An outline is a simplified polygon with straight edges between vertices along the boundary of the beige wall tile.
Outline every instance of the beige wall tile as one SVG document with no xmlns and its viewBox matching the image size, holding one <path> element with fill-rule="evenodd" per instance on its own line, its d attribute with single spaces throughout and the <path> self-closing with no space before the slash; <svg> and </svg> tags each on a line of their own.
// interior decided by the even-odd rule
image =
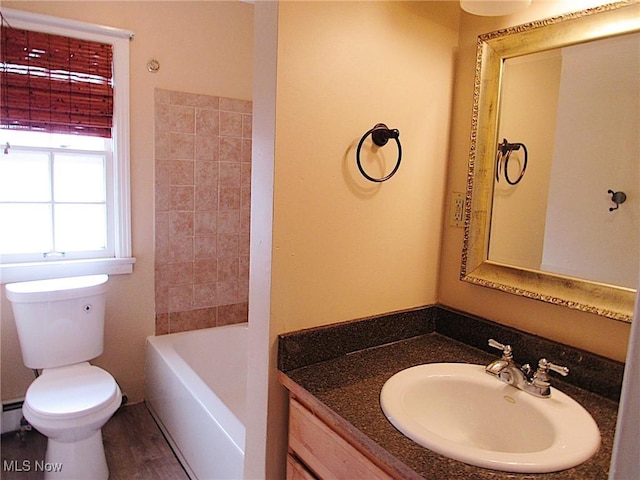
<svg viewBox="0 0 640 480">
<path fill-rule="evenodd" d="M 219 161 L 219 137 L 215 136 L 210 136 L 196 135 L 195 144 L 195 159 L 205 161 Z"/>
<path fill-rule="evenodd" d="M 168 290 L 169 294 L 169 312 L 178 312 L 192 309 L 193 303 L 193 287 L 192 283 L 187 285 L 183 285 L 169 286 Z"/>
<path fill-rule="evenodd" d="M 240 211 L 236 210 L 222 211 L 222 210 L 218 212 L 218 225 L 217 229 L 218 233 L 225 234 L 236 234 L 240 233 Z"/>
<path fill-rule="evenodd" d="M 218 189 L 217 185 L 195 185 L 195 200 L 194 209 L 197 211 L 208 211 L 212 210 L 213 206 L 217 205 L 218 197 Z"/>
<path fill-rule="evenodd" d="M 217 283 L 207 283 L 203 284 L 194 284 L 194 308 L 216 307 L 218 302 L 217 291 Z M 216 326 L 216 319 L 209 319 L 200 326 L 196 328 L 203 328 Z"/>
<path fill-rule="evenodd" d="M 241 183 L 241 164 L 239 163 L 220 162 L 219 173 L 219 180 L 220 184 L 227 186 L 239 186 Z"/>
<path fill-rule="evenodd" d="M 186 160 L 172 160 L 167 162 L 169 177 L 169 185 L 194 185 L 194 167 L 195 163 L 191 158 Z"/>
<path fill-rule="evenodd" d="M 240 162 L 242 158 L 242 139 L 239 137 L 220 137 L 220 162 Z"/>
<path fill-rule="evenodd" d="M 219 277 L 218 274 L 218 264 L 221 260 L 214 258 L 210 259 L 203 259 L 193 262 L 193 284 L 213 283 L 217 281 Z"/>
<path fill-rule="evenodd" d="M 193 134 L 172 132 L 168 134 L 170 138 L 169 153 L 172 158 L 177 160 L 188 159 L 193 159 L 195 148 L 195 137 Z"/>
<path fill-rule="evenodd" d="M 206 161 L 199 160 L 195 162 L 195 185 L 201 186 L 204 185 L 210 185 L 214 187 L 218 185 L 218 180 L 219 176 L 218 171 L 218 162 Z"/>
<path fill-rule="evenodd" d="M 173 211 L 177 210 L 182 211 L 194 211 L 194 202 L 195 186 L 169 186 L 169 209 Z"/>
<path fill-rule="evenodd" d="M 245 113 L 252 113 L 252 102 L 247 100 L 235 99 L 221 97 L 220 100 L 220 107 L 219 107 L 221 111 L 229 111 Z"/>
<path fill-rule="evenodd" d="M 233 258 L 239 256 L 239 235 L 219 234 L 217 240 L 217 255 L 218 259 L 227 258 Z"/>
<path fill-rule="evenodd" d="M 250 114 L 243 114 L 242 117 L 242 137 L 246 139 L 251 139 L 252 137 L 252 115 Z"/>
<path fill-rule="evenodd" d="M 215 211 L 196 211 L 195 214 L 195 236 L 212 236 L 216 234 L 217 230 L 217 215 Z"/>
<path fill-rule="evenodd" d="M 194 260 L 204 259 L 208 259 L 217 258 L 217 235 L 211 236 L 196 236 L 194 239 Z"/>
<path fill-rule="evenodd" d="M 241 188 L 236 186 L 221 186 L 219 196 L 219 204 L 218 206 L 220 211 L 227 210 L 239 210 L 241 203 Z"/>
<path fill-rule="evenodd" d="M 155 282 L 157 333 L 167 333 L 247 321 L 251 167 L 252 105 L 249 101 L 158 89 L 155 95 L 155 219 L 156 225 Z"/>
<path fill-rule="evenodd" d="M 204 109 L 196 109 L 196 133 L 198 136 L 209 137 L 218 137 L 220 134 L 219 128 L 220 122 L 220 113 L 218 110 Z"/>
</svg>

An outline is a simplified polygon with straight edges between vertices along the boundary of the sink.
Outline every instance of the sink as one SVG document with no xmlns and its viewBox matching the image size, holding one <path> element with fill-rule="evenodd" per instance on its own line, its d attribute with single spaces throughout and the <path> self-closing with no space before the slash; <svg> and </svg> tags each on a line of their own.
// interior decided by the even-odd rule
<svg viewBox="0 0 640 480">
<path fill-rule="evenodd" d="M 481 365 L 449 363 L 435 363 L 415 366 L 401 371 L 391 377 L 383 386 L 380 396 L 381 407 L 388 420 L 402 433 L 420 445 L 445 456 L 471 465 L 503 471 L 522 473 L 541 473 L 558 471 L 576 466 L 593 456 L 600 446 L 600 435 L 597 425 L 589 413 L 571 397 L 552 387 L 551 397 L 539 398 L 504 383 L 486 373 Z"/>
</svg>

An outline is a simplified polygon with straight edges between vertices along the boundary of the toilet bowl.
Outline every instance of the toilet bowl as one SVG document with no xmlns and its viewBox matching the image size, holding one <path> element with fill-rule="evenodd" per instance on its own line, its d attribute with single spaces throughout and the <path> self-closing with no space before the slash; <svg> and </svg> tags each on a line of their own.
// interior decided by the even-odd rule
<svg viewBox="0 0 640 480">
<path fill-rule="evenodd" d="M 107 275 L 90 276 L 6 284 L 6 295 L 11 302 L 25 366 L 42 371 L 27 389 L 23 406 L 23 416 L 33 427 L 48 438 L 44 470 L 46 480 L 108 480 L 109 473 L 103 446 L 101 429 L 122 403 L 122 394 L 116 381 L 109 373 L 88 362 L 103 353 L 103 334 Z"/>
<path fill-rule="evenodd" d="M 121 392 L 113 377 L 105 371 L 88 363 L 45 370 L 28 388 L 23 406 L 23 416 L 37 430 L 48 438 L 47 450 L 45 462 L 50 465 L 50 471 L 45 472 L 45 478 L 74 479 L 84 480 L 91 479 L 107 479 L 109 475 L 102 441 L 101 428 L 121 405 Z M 54 466 L 59 465 L 59 472 Z"/>
</svg>

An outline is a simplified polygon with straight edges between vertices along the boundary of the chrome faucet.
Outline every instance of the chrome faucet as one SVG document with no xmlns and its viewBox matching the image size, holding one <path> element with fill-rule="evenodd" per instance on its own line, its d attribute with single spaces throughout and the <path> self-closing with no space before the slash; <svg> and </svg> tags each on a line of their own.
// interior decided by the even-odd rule
<svg viewBox="0 0 640 480">
<path fill-rule="evenodd" d="M 539 360 L 537 370 L 534 372 L 528 363 L 519 368 L 513 360 L 512 350 L 512 346 L 502 344 L 493 339 L 489 339 L 488 343 L 491 347 L 502 350 L 503 354 L 501 358 L 495 360 L 485 367 L 486 372 L 497 377 L 501 381 L 535 396 L 542 397 L 549 397 L 551 394 L 549 378 L 549 369 L 565 376 L 570 372 L 568 368 L 554 364 L 543 358 Z"/>
</svg>

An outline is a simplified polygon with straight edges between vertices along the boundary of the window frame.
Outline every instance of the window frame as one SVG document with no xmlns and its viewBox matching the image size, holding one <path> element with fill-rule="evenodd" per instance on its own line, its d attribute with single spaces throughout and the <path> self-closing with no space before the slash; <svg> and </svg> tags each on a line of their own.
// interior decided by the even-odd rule
<svg viewBox="0 0 640 480">
<path fill-rule="evenodd" d="M 113 144 L 113 203 L 115 219 L 114 224 L 114 257 L 72 260 L 47 260 L 25 263 L 3 263 L 0 257 L 0 283 L 103 273 L 110 274 L 132 274 L 135 259 L 132 255 L 131 224 L 129 137 L 129 43 L 135 35 L 131 31 L 44 15 L 3 8 L 1 13 L 12 27 L 96 41 L 113 45 L 114 95 L 114 104 L 112 138 Z"/>
</svg>

